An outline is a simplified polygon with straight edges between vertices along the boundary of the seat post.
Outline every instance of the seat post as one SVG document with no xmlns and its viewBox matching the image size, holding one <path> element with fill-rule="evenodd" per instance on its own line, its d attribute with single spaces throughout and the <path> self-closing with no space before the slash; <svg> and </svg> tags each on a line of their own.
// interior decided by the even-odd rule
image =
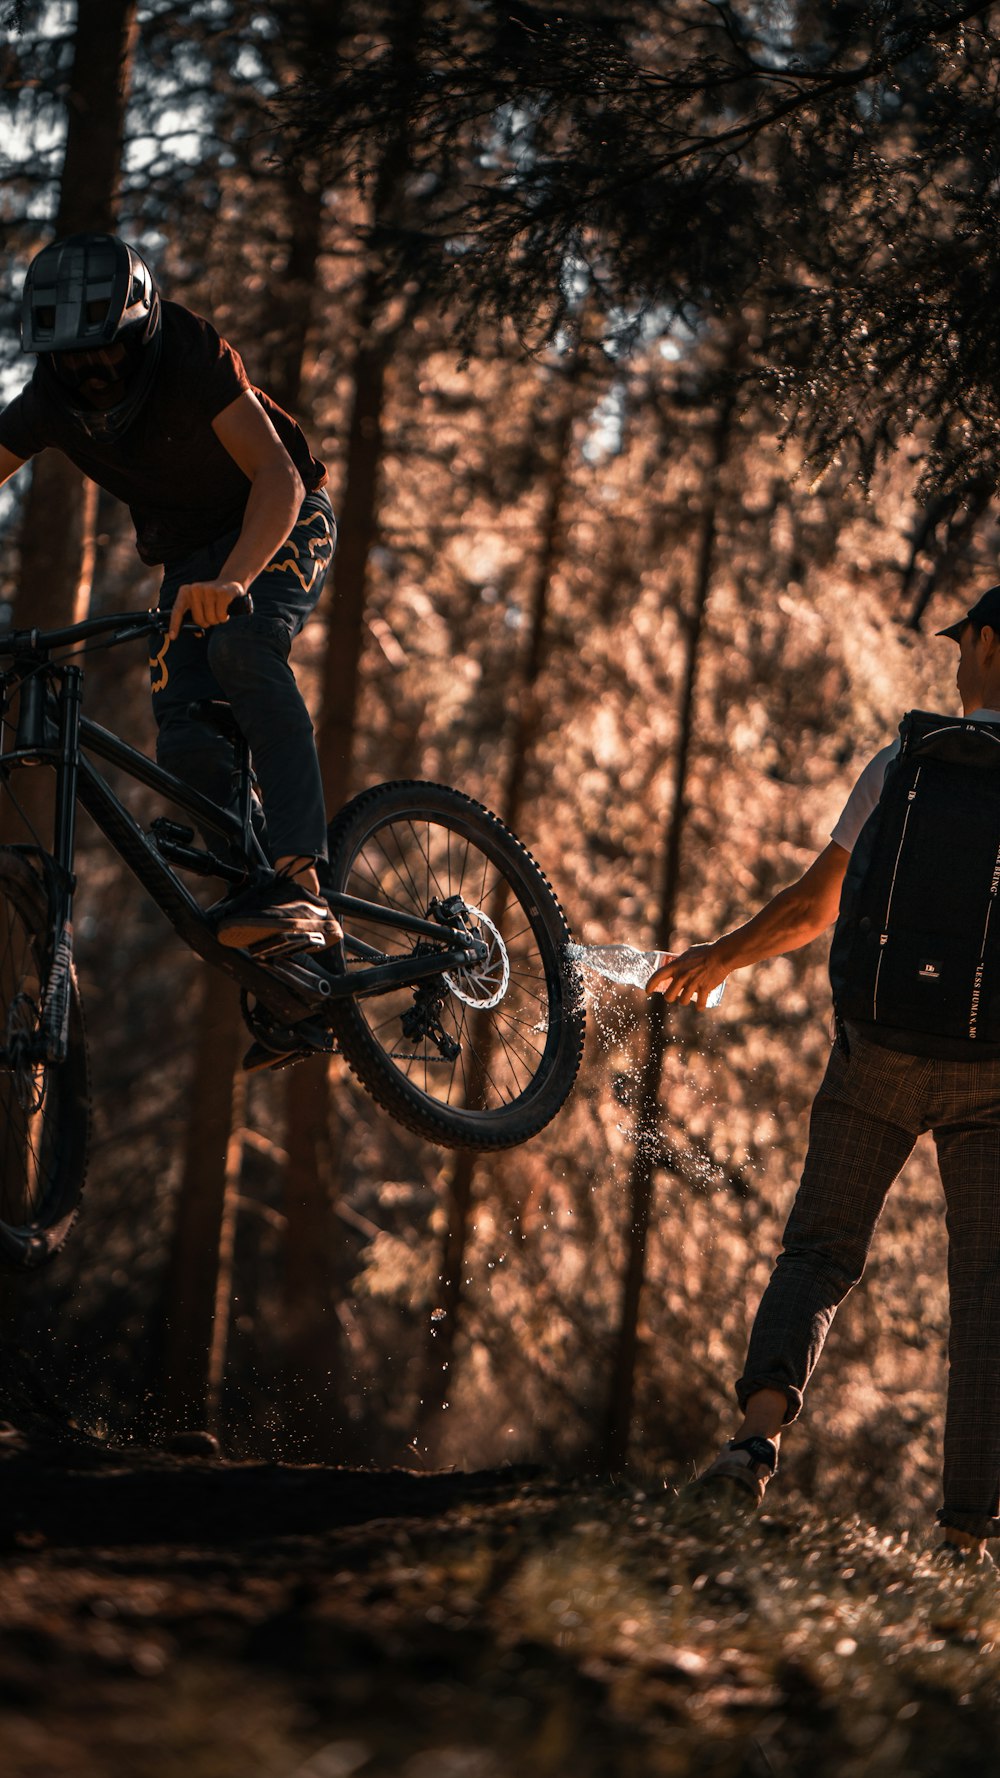
<svg viewBox="0 0 1000 1778">
<path fill-rule="evenodd" d="M 188 716 L 213 728 L 228 740 L 233 750 L 231 781 L 237 815 L 241 824 L 244 851 L 249 863 L 260 870 L 269 871 L 272 866 L 253 828 L 252 815 L 252 792 L 255 781 L 251 766 L 249 745 L 238 725 L 231 707 L 222 700 L 200 699 L 187 705 Z"/>
<path fill-rule="evenodd" d="M 250 759 L 249 746 L 241 731 L 237 731 L 233 737 L 234 757 L 233 777 L 237 793 L 237 810 L 242 829 L 243 846 L 248 861 L 269 865 L 253 827 L 252 814 L 252 792 L 254 780 Z"/>
</svg>

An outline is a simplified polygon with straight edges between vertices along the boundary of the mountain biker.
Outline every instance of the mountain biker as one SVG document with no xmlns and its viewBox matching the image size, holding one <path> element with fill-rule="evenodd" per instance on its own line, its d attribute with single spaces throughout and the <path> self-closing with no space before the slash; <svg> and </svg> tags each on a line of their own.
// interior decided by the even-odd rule
<svg viewBox="0 0 1000 1778">
<path fill-rule="evenodd" d="M 695 1490 L 732 1488 L 758 1504 L 775 1469 L 782 1430 L 799 1415 L 806 1387 L 839 1304 L 862 1274 L 885 1196 L 923 1129 L 934 1133 L 947 1208 L 951 1313 L 948 1398 L 944 1443 L 943 1559 L 961 1564 L 985 1561 L 985 1538 L 1000 1535 L 1000 1304 L 997 1220 L 1000 1203 L 1000 1050 L 984 1043 L 982 1057 L 939 1059 L 910 1034 L 849 1025 L 834 1047 L 812 1110 L 809 1146 L 799 1190 L 783 1237 L 784 1247 L 758 1309 L 736 1394 L 744 1416 L 735 1436 L 695 1482 Z M 879 799 L 887 768 L 899 751 L 898 741 L 877 754 L 861 775 L 826 846 L 806 872 L 736 931 L 667 959 L 646 986 L 673 1002 L 703 1004 L 709 992 L 734 969 L 776 956 L 817 938 L 836 918 L 851 852 Z M 987 590 L 961 621 L 938 633 L 959 642 L 957 685 L 964 714 L 1000 724 L 1000 585 Z"/>
<path fill-rule="evenodd" d="M 341 930 L 320 894 L 316 863 L 326 857 L 326 819 L 318 759 L 309 715 L 288 663 L 290 645 L 317 602 L 336 545 L 336 524 L 325 487 L 327 476 L 295 420 L 250 382 L 239 354 L 203 317 L 161 297 L 150 269 L 136 249 L 114 235 L 86 233 L 51 242 L 31 261 L 22 292 L 21 349 L 37 358 L 30 381 L 0 416 L 0 485 L 45 447 L 57 448 L 98 485 L 130 507 L 140 559 L 164 569 L 159 605 L 171 613 L 168 634 L 150 664 L 159 764 L 224 805 L 230 798 L 234 749 L 220 730 L 194 717 L 191 704 L 206 699 L 226 701 L 250 747 L 264 807 L 274 878 L 223 900 L 216 912 L 217 937 L 228 946 L 264 947 L 298 935 L 333 943 Z M 250 590 L 253 614 L 228 617 L 231 601 Z"/>
</svg>

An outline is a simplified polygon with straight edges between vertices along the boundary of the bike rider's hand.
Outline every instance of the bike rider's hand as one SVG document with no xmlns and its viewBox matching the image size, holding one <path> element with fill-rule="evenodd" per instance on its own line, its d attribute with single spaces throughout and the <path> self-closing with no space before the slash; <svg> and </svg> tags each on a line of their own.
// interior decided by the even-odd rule
<svg viewBox="0 0 1000 1778">
<path fill-rule="evenodd" d="M 720 960 L 717 944 L 696 944 L 680 954 L 668 954 L 664 962 L 647 981 L 645 990 L 647 994 L 662 993 L 668 1002 L 686 1005 L 694 1003 L 703 1007 L 710 993 L 727 975 L 728 969 Z"/>
<path fill-rule="evenodd" d="M 239 581 L 200 581 L 181 586 L 172 610 L 168 633 L 169 640 L 177 638 L 185 612 L 190 611 L 193 624 L 200 629 L 206 629 L 227 622 L 231 603 L 246 592 L 244 586 Z"/>
</svg>

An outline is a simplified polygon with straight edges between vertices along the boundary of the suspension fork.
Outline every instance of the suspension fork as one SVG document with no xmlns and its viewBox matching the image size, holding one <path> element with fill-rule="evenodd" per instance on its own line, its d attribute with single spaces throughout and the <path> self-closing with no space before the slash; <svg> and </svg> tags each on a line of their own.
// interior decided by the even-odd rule
<svg viewBox="0 0 1000 1778">
<path fill-rule="evenodd" d="M 46 1062 L 61 1063 L 67 1055 L 72 982 L 73 940 L 72 914 L 73 910 L 76 807 L 83 672 L 78 667 L 68 666 L 62 670 L 62 687 L 59 699 L 59 724 L 53 848 L 54 871 L 49 893 L 52 916 L 52 949 L 42 1008 L 40 1039 Z"/>
</svg>

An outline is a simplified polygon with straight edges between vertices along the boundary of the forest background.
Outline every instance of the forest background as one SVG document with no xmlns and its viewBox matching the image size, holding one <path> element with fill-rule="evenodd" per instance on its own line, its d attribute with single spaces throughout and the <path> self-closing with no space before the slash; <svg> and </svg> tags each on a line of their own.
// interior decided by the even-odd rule
<svg viewBox="0 0 1000 1778">
<path fill-rule="evenodd" d="M 331 810 L 362 785 L 405 775 L 451 782 L 503 814 L 548 871 L 578 939 L 677 947 L 734 925 L 806 866 L 825 840 L 859 769 L 910 707 L 955 709 L 953 646 L 930 639 L 996 577 L 997 8 L 866 4 L 495 7 L 408 0 L 389 5 L 23 0 L 3 28 L 1 370 L 7 399 L 30 368 L 17 352 L 17 299 L 26 262 L 54 234 L 113 227 L 147 254 L 167 295 L 208 316 L 243 355 L 252 381 L 296 413 L 329 470 L 342 544 L 320 611 L 297 645 L 298 671 L 315 715 Z M 746 1335 L 791 1199 L 831 1032 L 824 942 L 736 977 L 716 1014 L 651 1009 L 628 990 L 594 997 L 580 1084 L 559 1119 L 528 1147 L 488 1159 L 440 1153 L 390 1124 L 335 1060 L 246 1080 L 235 997 L 188 954 L 84 822 L 78 905 L 79 964 L 95 1071 L 96 1131 L 84 1216 L 56 1266 L 7 1292 L 7 1331 L 83 1427 L 118 1442 L 208 1425 L 232 1454 L 471 1467 L 534 1458 L 684 1477 L 727 1429 Z M 864 1472 L 867 1504 L 922 1516 L 936 1503 L 947 1320 L 943 1207 L 932 1151 L 921 1141 L 890 1200 L 866 1281 L 841 1310 L 808 1409 L 824 1439 L 790 1439 L 782 1466 L 821 1501 Z M 136 558 L 127 514 L 49 453 L 6 489 L 0 592 L 12 621 L 46 623 L 154 602 L 158 581 Z M 87 664 L 87 710 L 149 747 L 145 659 L 117 651 Z"/>
</svg>

